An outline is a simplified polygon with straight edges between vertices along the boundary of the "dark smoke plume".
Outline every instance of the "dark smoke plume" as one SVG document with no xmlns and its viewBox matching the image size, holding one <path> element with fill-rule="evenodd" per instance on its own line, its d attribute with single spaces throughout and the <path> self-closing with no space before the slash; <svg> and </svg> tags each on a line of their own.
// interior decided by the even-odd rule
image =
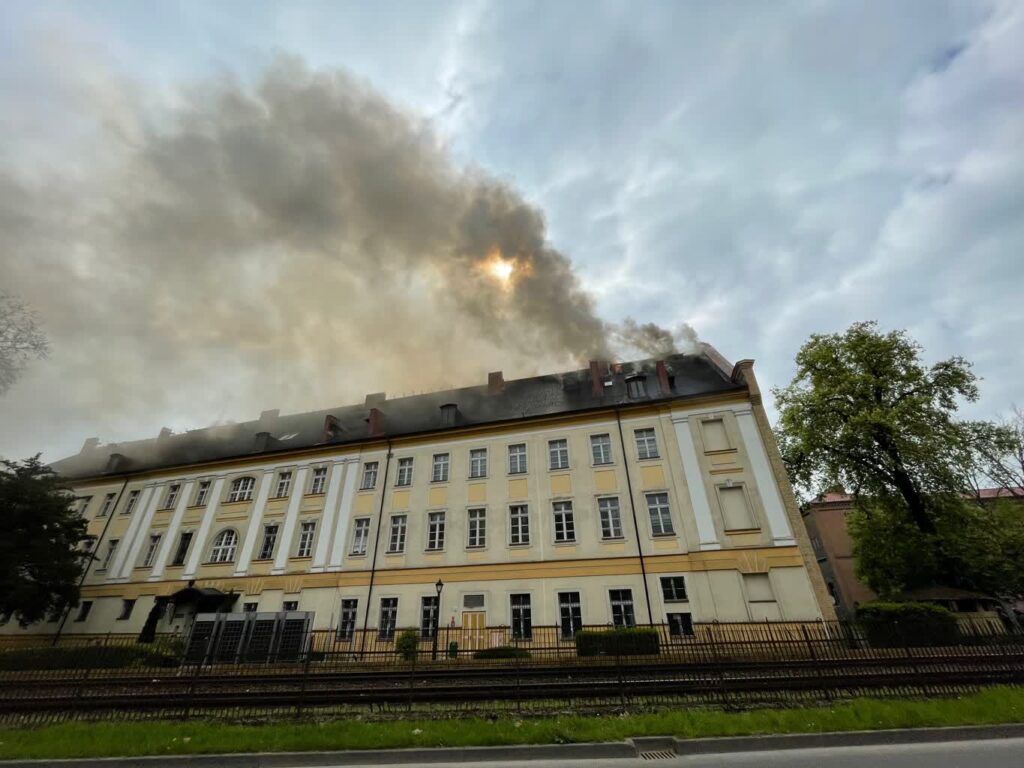
<svg viewBox="0 0 1024 768">
<path fill-rule="evenodd" d="M 52 175 L 0 170 L 0 258 L 13 290 L 39 309 L 53 342 L 53 363 L 60 368 L 61 387 L 33 392 L 66 414 L 85 414 L 133 437 L 152 412 L 180 414 L 186 425 L 198 426 L 215 417 L 249 418 L 263 406 L 295 410 L 358 401 L 366 391 L 427 389 L 472 383 L 496 367 L 518 376 L 633 351 L 660 356 L 675 348 L 672 334 L 651 324 L 611 327 L 596 316 L 593 301 L 581 287 L 569 259 L 548 245 L 543 215 L 506 184 L 476 170 L 456 167 L 429 125 L 399 109 L 342 71 L 313 71 L 289 58 L 271 67 L 254 86 L 229 78 L 178 92 L 171 106 L 154 115 L 131 86 L 104 100 L 100 152 Z"/>
</svg>

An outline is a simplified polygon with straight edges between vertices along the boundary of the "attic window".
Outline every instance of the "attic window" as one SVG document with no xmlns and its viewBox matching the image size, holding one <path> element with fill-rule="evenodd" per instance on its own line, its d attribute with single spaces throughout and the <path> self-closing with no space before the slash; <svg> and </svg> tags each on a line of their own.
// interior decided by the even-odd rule
<svg viewBox="0 0 1024 768">
<path fill-rule="evenodd" d="M 627 393 L 630 398 L 642 398 L 647 396 L 645 378 L 642 374 L 626 378 Z"/>
<path fill-rule="evenodd" d="M 455 404 L 446 404 L 441 406 L 441 426 L 453 426 L 455 425 L 458 412 L 458 406 Z"/>
</svg>

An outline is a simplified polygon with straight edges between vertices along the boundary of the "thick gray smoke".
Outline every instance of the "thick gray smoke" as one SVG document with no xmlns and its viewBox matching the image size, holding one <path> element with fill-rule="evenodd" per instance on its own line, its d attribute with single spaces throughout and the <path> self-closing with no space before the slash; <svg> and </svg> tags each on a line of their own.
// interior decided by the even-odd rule
<svg viewBox="0 0 1024 768">
<path fill-rule="evenodd" d="M 11 287 L 41 314 L 63 379 L 57 408 L 88 413 L 97 420 L 133 424 L 153 411 L 183 414 L 187 427 L 218 417 L 247 418 L 265 406 L 294 410 L 354 401 L 371 390 L 420 390 L 471 383 L 494 367 L 519 376 L 631 351 L 661 355 L 673 349 L 673 335 L 651 324 L 610 327 L 599 318 L 566 257 L 548 246 L 542 214 L 507 185 L 475 170 L 456 167 L 431 128 L 340 71 L 312 71 L 296 60 L 283 60 L 252 86 L 227 78 L 176 94 L 173 106 L 154 115 L 130 87 L 119 90 L 96 153 L 52 174 L 0 172 L 0 253 Z"/>
</svg>

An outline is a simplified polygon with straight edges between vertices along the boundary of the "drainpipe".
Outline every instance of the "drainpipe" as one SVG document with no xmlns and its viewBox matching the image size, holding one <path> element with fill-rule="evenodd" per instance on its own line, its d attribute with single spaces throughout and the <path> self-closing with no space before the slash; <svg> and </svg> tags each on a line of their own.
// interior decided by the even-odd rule
<svg viewBox="0 0 1024 768">
<path fill-rule="evenodd" d="M 366 602 L 366 609 L 364 613 L 364 624 L 360 644 L 360 659 L 364 652 L 372 594 L 375 578 L 379 542 L 383 519 L 383 513 L 386 495 L 390 464 L 392 456 L 392 444 L 390 438 L 387 438 L 387 445 L 386 464 L 382 484 L 381 499 L 378 514 L 378 524 L 374 542 L 373 553 L 371 561 L 371 570 Z"/>
<path fill-rule="evenodd" d="M 620 448 L 627 481 L 628 496 L 631 510 L 643 583 L 644 594 L 648 616 L 649 624 L 654 625 L 643 551 L 640 536 L 636 509 L 632 486 L 628 460 L 624 439 L 619 406 L 615 406 L 615 411 L 620 441 Z"/>
<path fill-rule="evenodd" d="M 94 547 L 93 552 L 97 552 L 107 533 L 109 526 L 114 518 L 129 479 L 130 478 L 126 475 L 120 490 L 114 504 L 111 509 L 100 535 L 97 539 Z M 69 605 L 64 610 L 62 618 L 52 641 L 52 645 L 56 646 L 58 642 L 73 606 Z M 98 559 L 94 554 L 84 569 L 78 583 L 78 590 L 80 591 L 86 579 L 94 561 Z"/>
</svg>

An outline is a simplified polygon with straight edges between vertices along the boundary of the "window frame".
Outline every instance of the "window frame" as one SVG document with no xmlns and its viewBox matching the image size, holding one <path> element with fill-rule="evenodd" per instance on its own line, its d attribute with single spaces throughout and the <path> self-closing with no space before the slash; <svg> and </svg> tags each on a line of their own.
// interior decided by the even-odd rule
<svg viewBox="0 0 1024 768">
<path fill-rule="evenodd" d="M 696 637 L 696 631 L 692 616 L 692 612 L 675 611 L 671 612 L 666 612 L 666 622 L 669 626 L 669 637 L 683 639 Z M 678 624 L 673 620 L 673 616 L 686 617 L 679 620 Z"/>
<path fill-rule="evenodd" d="M 622 525 L 621 506 L 618 495 L 597 496 L 597 502 L 599 522 L 601 527 L 601 540 L 619 540 L 624 539 L 624 530 Z M 612 502 L 615 510 L 605 509 L 605 502 Z M 606 525 L 606 510 L 608 513 L 608 523 L 613 525 Z M 614 511 L 614 519 L 612 519 L 611 512 Z"/>
<path fill-rule="evenodd" d="M 265 523 L 263 526 L 263 535 L 258 553 L 257 561 L 266 561 L 273 560 L 280 534 L 280 524 L 275 522 L 273 523 Z M 267 550 L 268 540 L 269 542 L 269 553 Z"/>
<path fill-rule="evenodd" d="M 116 502 L 117 493 L 115 492 L 105 494 L 105 496 L 97 516 L 101 518 L 109 516 L 113 512 Z"/>
<path fill-rule="evenodd" d="M 354 639 L 358 620 L 358 598 L 342 598 L 339 611 L 339 620 L 336 639 L 342 641 L 349 641 Z M 347 621 L 350 617 L 351 621 Z"/>
<path fill-rule="evenodd" d="M 184 566 L 187 561 L 190 550 L 195 537 L 195 532 L 191 530 L 186 530 L 179 533 L 177 545 L 174 551 L 174 556 L 171 560 L 170 567 L 179 567 Z"/>
<path fill-rule="evenodd" d="M 378 631 L 378 638 L 382 640 L 390 640 L 394 638 L 396 633 L 399 602 L 398 596 L 383 596 L 379 598 Z"/>
<path fill-rule="evenodd" d="M 508 475 L 520 475 L 528 473 L 528 448 L 526 442 L 507 445 L 508 454 Z M 522 449 L 517 451 L 513 454 L 513 449 Z"/>
<path fill-rule="evenodd" d="M 661 590 L 663 602 L 666 603 L 689 602 L 688 595 L 688 587 L 685 575 L 664 575 L 659 577 L 659 586 Z M 681 597 L 680 592 L 677 582 L 682 582 Z"/>
<path fill-rule="evenodd" d="M 572 500 L 556 500 L 551 502 L 553 515 L 552 526 L 555 544 L 570 544 L 576 542 L 576 537 L 574 513 L 574 506 Z M 561 527 L 561 538 L 559 531 Z"/>
<path fill-rule="evenodd" d="M 466 547 L 469 549 L 482 549 L 487 547 L 487 511 L 486 507 L 472 507 L 467 510 L 467 542 Z"/>
<path fill-rule="evenodd" d="M 406 550 L 408 530 L 408 513 L 402 513 L 392 514 L 389 521 L 389 545 L 386 554 L 404 554 Z M 395 541 L 397 532 L 399 540 L 397 547 Z"/>
<path fill-rule="evenodd" d="M 439 630 L 440 610 L 440 602 L 438 594 L 432 595 L 422 595 L 421 600 L 419 636 L 421 640 L 431 640 L 435 638 Z"/>
<path fill-rule="evenodd" d="M 211 487 L 211 481 L 207 480 L 198 482 L 196 494 L 193 506 L 197 507 L 202 506 L 207 503 L 210 489 Z"/>
<path fill-rule="evenodd" d="M 671 506 L 668 491 L 651 491 L 644 494 L 647 507 L 649 523 L 652 537 L 667 537 L 676 535 L 671 512 Z M 663 530 L 656 530 L 655 521 L 651 499 L 660 496 L 664 496 L 664 517 L 661 516 L 661 504 L 658 505 L 659 514 L 658 527 Z M 664 530 L 664 524 L 666 518 L 668 522 L 668 530 Z"/>
<path fill-rule="evenodd" d="M 239 541 L 238 531 L 232 527 L 228 527 L 219 531 L 212 541 L 208 557 L 207 563 L 212 564 L 222 564 L 235 562 L 235 558 Z M 229 535 L 232 537 L 230 543 L 221 540 L 226 539 Z"/>
<path fill-rule="evenodd" d="M 85 622 L 88 618 L 91 612 L 94 602 L 91 600 L 84 600 L 79 603 L 78 609 L 74 622 Z"/>
<path fill-rule="evenodd" d="M 617 629 L 627 629 L 636 627 L 636 619 L 635 602 L 633 596 L 633 589 L 623 587 L 621 588 L 609 588 L 608 593 L 610 612 L 613 627 Z"/>
<path fill-rule="evenodd" d="M 515 641 L 532 641 L 532 593 L 527 592 L 523 593 L 509 593 L 509 609 L 511 637 Z M 521 604 L 517 605 L 516 598 L 525 598 L 525 605 Z"/>
<path fill-rule="evenodd" d="M 163 536 L 162 532 L 154 534 L 150 534 L 147 548 L 143 556 L 141 567 L 148 568 L 152 567 L 156 558 Z"/>
<path fill-rule="evenodd" d="M 112 564 L 113 560 L 121 541 L 120 539 L 109 539 L 107 542 L 107 551 L 100 567 L 96 570 L 102 572 L 107 571 Z"/>
<path fill-rule="evenodd" d="M 368 461 L 363 463 L 363 470 L 359 490 L 372 490 L 376 488 L 379 470 L 379 461 Z"/>
<path fill-rule="evenodd" d="M 569 446 L 569 442 L 567 438 L 548 439 L 548 445 L 549 471 L 565 471 L 570 469 L 571 461 Z M 555 458 L 556 452 L 559 457 L 559 461 L 556 466 Z M 564 454 L 564 466 L 561 462 L 562 454 Z"/>
<path fill-rule="evenodd" d="M 653 427 L 642 427 L 634 429 L 634 437 L 638 461 L 643 461 L 657 459 L 661 459 L 657 436 L 657 430 Z M 653 446 L 653 453 L 650 452 L 652 444 Z M 642 436 L 641 433 L 649 433 Z"/>
<path fill-rule="evenodd" d="M 408 487 L 412 485 L 414 466 L 414 457 L 402 457 L 397 460 L 396 467 L 395 487 Z"/>
<path fill-rule="evenodd" d="M 315 495 L 323 495 L 326 489 L 329 467 L 323 466 L 313 468 L 310 477 L 309 491 L 306 495 L 314 496 Z"/>
<path fill-rule="evenodd" d="M 446 512 L 441 510 L 437 510 L 427 513 L 426 540 L 425 552 L 443 552 L 445 548 L 446 528 Z"/>
<path fill-rule="evenodd" d="M 133 598 L 122 598 L 121 612 L 116 620 L 119 621 L 125 621 L 130 620 L 132 614 L 137 600 Z"/>
<path fill-rule="evenodd" d="M 315 519 L 300 521 L 295 557 L 298 558 L 307 558 L 312 557 L 316 538 L 317 527 L 317 522 Z"/>
<path fill-rule="evenodd" d="M 431 479 L 431 483 L 445 483 L 449 482 L 451 461 L 449 452 L 435 453 L 432 458 Z"/>
<path fill-rule="evenodd" d="M 371 524 L 371 517 L 359 517 L 353 519 L 352 526 L 352 531 L 349 552 L 349 557 L 365 557 L 368 550 L 369 533 Z M 360 543 L 360 534 L 363 534 L 361 542 L 362 546 L 361 550 L 357 550 L 357 544 Z"/>
<path fill-rule="evenodd" d="M 593 467 L 614 465 L 614 452 L 610 433 L 598 433 L 589 436 L 592 462 Z"/>
<path fill-rule="evenodd" d="M 124 516 L 128 516 L 132 514 L 140 496 L 140 490 L 136 489 L 129 492 L 129 494 L 126 500 L 125 506 L 121 513 Z"/>
<path fill-rule="evenodd" d="M 275 499 L 285 498 L 290 495 L 294 478 L 292 470 L 281 470 L 277 476 L 275 486 Z"/>
<path fill-rule="evenodd" d="M 469 479 L 473 480 L 488 478 L 489 462 L 488 450 L 485 446 L 484 448 L 474 448 L 469 450 Z"/>
<path fill-rule="evenodd" d="M 514 547 L 523 547 L 530 546 L 531 542 L 530 519 L 529 503 L 518 503 L 516 504 L 509 504 L 509 546 Z M 513 520 L 519 521 L 518 530 L 517 530 Z M 517 509 L 521 509 L 522 513 L 513 513 Z M 518 536 L 519 540 L 514 540 Z"/>
<path fill-rule="evenodd" d="M 576 633 L 583 629 L 582 612 L 582 595 L 580 591 L 556 592 L 558 608 L 559 624 L 559 636 L 562 641 L 574 640 Z M 575 595 L 575 601 L 569 600 L 563 602 L 563 597 Z M 567 619 L 569 624 L 567 633 L 566 628 Z"/>
<path fill-rule="evenodd" d="M 249 475 L 233 478 L 226 503 L 238 503 L 251 501 L 256 485 L 256 480 L 254 476 Z"/>
</svg>

